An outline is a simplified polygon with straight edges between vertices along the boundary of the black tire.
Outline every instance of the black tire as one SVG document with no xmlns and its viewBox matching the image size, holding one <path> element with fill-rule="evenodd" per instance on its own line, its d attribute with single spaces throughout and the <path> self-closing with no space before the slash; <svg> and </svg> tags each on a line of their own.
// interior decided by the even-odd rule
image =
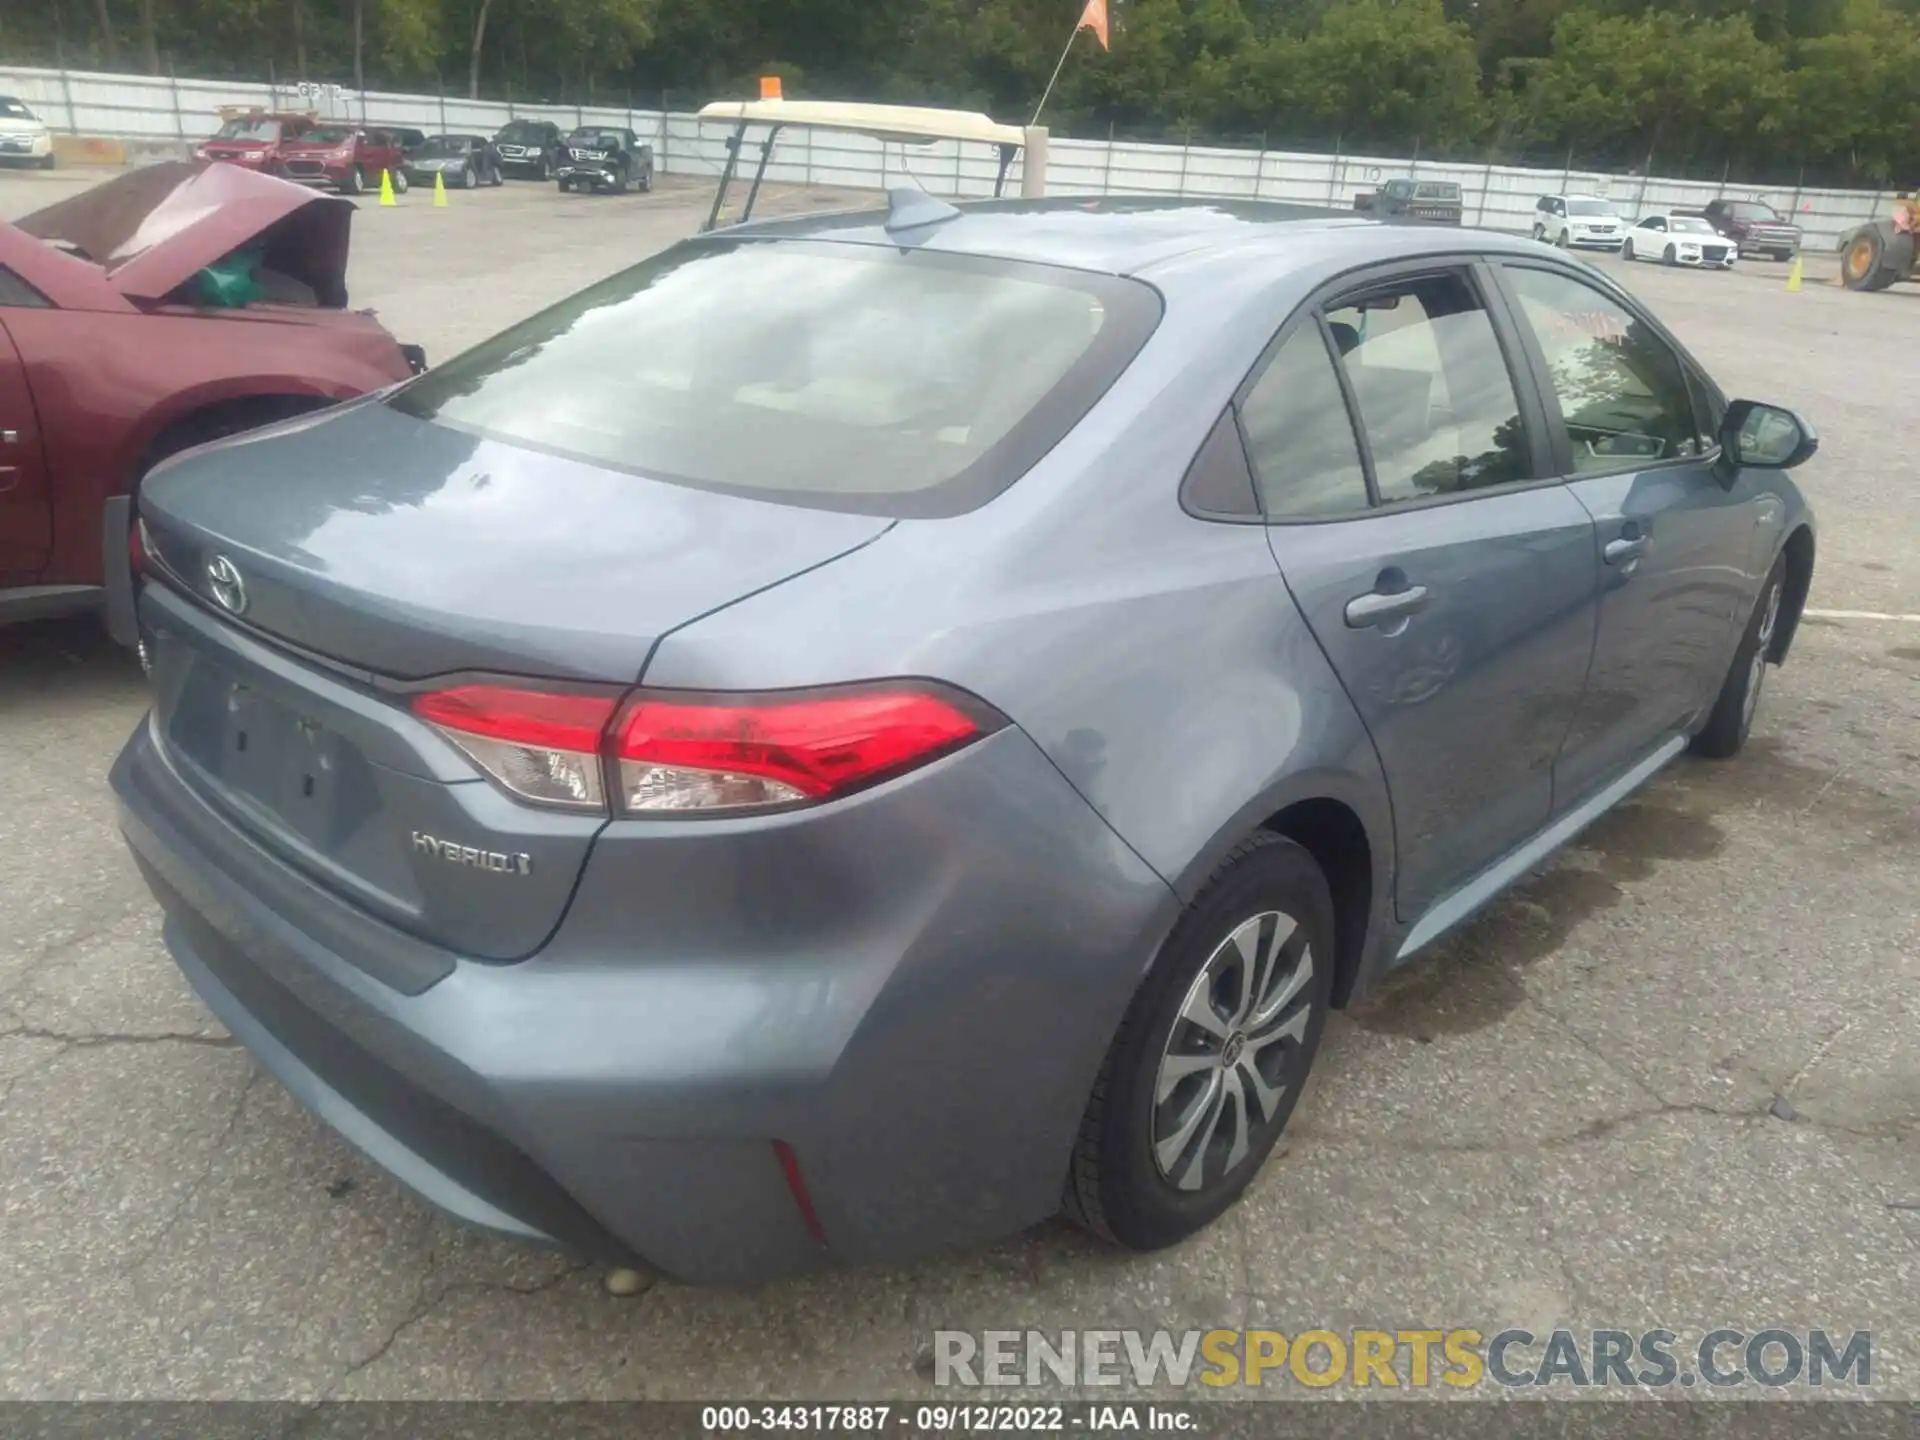
<svg viewBox="0 0 1920 1440">
<path fill-rule="evenodd" d="M 1536 242 L 1545 243 L 1546 237 L 1543 225 L 1536 223 L 1532 229 L 1532 237 Z"/>
<path fill-rule="evenodd" d="M 1631 238 L 1627 238 L 1622 245 L 1621 253 L 1623 261 L 1633 262 L 1636 258 Z"/>
<path fill-rule="evenodd" d="M 456 187 L 463 190 L 473 188 L 477 182 L 476 174 L 472 166 L 468 163 L 459 173 Z"/>
<path fill-rule="evenodd" d="M 366 187 L 364 172 L 359 165 L 351 166 L 339 188 L 344 195 L 357 196 L 365 193 Z"/>
<path fill-rule="evenodd" d="M 504 185 L 504 176 L 502 168 L 497 165 L 490 170 L 490 186 L 498 189 Z"/>
<path fill-rule="evenodd" d="M 641 174 L 640 189 L 642 193 L 651 193 L 653 189 L 654 175 L 652 167 L 648 166 Z"/>
<path fill-rule="evenodd" d="M 1777 558 L 1762 586 L 1727 675 L 1705 726 L 1691 739 L 1691 751 L 1706 758 L 1723 759 L 1737 755 L 1747 741 L 1763 688 L 1770 649 L 1776 636 L 1785 580 L 1785 555 Z"/>
<path fill-rule="evenodd" d="M 411 182 L 406 171 L 402 168 L 390 172 L 393 187 L 397 195 L 403 195 L 409 192 Z"/>
<path fill-rule="evenodd" d="M 1677 262 L 1676 247 L 1671 244 L 1665 247 L 1662 263 L 1668 266 L 1675 266 Z"/>
<path fill-rule="evenodd" d="M 1841 282 L 1846 289 L 1871 292 L 1887 289 L 1898 277 L 1898 271 L 1888 262 L 1886 240 L 1876 226 L 1867 226 L 1848 238 L 1841 249 Z"/>
<path fill-rule="evenodd" d="M 1326 880 L 1306 849 L 1283 837 L 1263 831 L 1231 851 L 1178 921 L 1126 1012 L 1094 1086 L 1072 1156 L 1062 1205 L 1067 1216 L 1102 1238 L 1131 1249 L 1150 1250 L 1176 1243 L 1211 1223 L 1239 1199 L 1284 1131 L 1321 1038 L 1333 976 L 1334 911 Z M 1240 954 L 1231 938 L 1245 926 L 1259 927 L 1256 954 L 1269 961 L 1264 984 L 1250 984 L 1246 965 L 1238 964 L 1239 985 L 1227 984 Z M 1262 1022 L 1228 1020 L 1247 992 L 1285 997 Z M 1199 1062 L 1157 1100 L 1163 1063 Z M 1261 1084 L 1279 1087 L 1265 1106 L 1245 1075 L 1256 1064 Z M 1278 927 L 1275 914 L 1295 922 L 1276 954 L 1266 947 Z M 1183 1016 L 1203 1004 L 1214 1020 L 1207 1029 Z M 1156 1145 L 1171 1149 L 1171 1163 L 1164 1169 Z"/>
<path fill-rule="evenodd" d="M 56 155 L 51 151 L 39 160 L 39 169 L 51 171 L 56 167 L 57 159 Z"/>
<path fill-rule="evenodd" d="M 544 182 L 553 178 L 553 163 L 551 155 L 543 154 L 540 159 L 538 169 L 538 178 Z"/>
<path fill-rule="evenodd" d="M 1555 247 L 1564 250 L 1571 250 L 1571 239 L 1570 230 L 1563 228 L 1557 234 L 1554 241 Z"/>
</svg>

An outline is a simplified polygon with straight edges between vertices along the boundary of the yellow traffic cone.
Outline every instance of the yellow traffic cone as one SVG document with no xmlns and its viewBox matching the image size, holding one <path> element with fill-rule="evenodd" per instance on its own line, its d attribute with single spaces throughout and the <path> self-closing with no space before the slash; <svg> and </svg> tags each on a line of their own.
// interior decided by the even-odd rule
<svg viewBox="0 0 1920 1440">
<path fill-rule="evenodd" d="M 436 170 L 432 205 L 437 208 L 444 208 L 448 205 L 443 176 Z"/>
<path fill-rule="evenodd" d="M 390 172 L 383 168 L 381 178 L 381 182 L 379 204 L 384 207 L 394 207 L 397 203 Z"/>
<path fill-rule="evenodd" d="M 1791 267 L 1786 286 L 1788 292 L 1800 292 L 1803 287 L 1803 262 L 1801 256 L 1796 254 Z"/>
</svg>

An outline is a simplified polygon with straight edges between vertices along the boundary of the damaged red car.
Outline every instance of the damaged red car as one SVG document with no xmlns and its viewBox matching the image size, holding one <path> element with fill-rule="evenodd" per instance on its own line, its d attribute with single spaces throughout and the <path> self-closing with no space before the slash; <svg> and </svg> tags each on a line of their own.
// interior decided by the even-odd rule
<svg viewBox="0 0 1920 1440">
<path fill-rule="evenodd" d="M 0 622 L 100 608 L 104 601 L 103 532 L 124 548 L 126 498 L 155 463 L 191 446 L 308 412 L 394 384 L 425 368 L 423 352 L 398 343 L 371 313 L 347 309 L 346 276 L 352 203 L 233 166 L 174 162 L 140 169 L 0 228 Z M 117 541 L 108 519 L 121 515 Z"/>
</svg>

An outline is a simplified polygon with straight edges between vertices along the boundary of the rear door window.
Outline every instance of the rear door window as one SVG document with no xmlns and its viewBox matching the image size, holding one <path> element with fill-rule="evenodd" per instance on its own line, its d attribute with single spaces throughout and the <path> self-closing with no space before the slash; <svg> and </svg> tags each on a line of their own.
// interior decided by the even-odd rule
<svg viewBox="0 0 1920 1440">
<path fill-rule="evenodd" d="M 485 436 L 671 481 L 830 509 L 907 517 L 960 513 L 1009 485 L 1062 437 L 1122 372 L 1159 319 L 1158 293 L 1138 281 L 1054 267 L 934 252 L 801 241 L 704 240 L 687 242 L 561 303 L 422 376 L 389 399 L 396 410 Z"/>
<path fill-rule="evenodd" d="M 1317 323 L 1301 324 L 1281 346 L 1239 406 L 1239 417 L 1262 509 L 1270 520 L 1310 519 L 1367 510 L 1369 497 L 1355 436 L 1325 340 Z"/>
<path fill-rule="evenodd" d="M 1372 463 L 1381 504 L 1442 496 L 1529 479 L 1531 462 L 1518 399 L 1492 320 L 1465 274 L 1447 271 L 1388 282 L 1336 303 L 1327 313 L 1349 389 L 1355 398 Z"/>
</svg>

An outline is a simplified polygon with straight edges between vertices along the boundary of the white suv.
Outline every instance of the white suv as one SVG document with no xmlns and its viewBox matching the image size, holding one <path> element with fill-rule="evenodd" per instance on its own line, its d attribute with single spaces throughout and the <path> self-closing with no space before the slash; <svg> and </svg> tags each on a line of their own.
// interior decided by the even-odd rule
<svg viewBox="0 0 1920 1440">
<path fill-rule="evenodd" d="M 1578 195 L 1540 197 L 1531 233 L 1534 238 L 1563 248 L 1586 247 L 1618 249 L 1622 244 L 1629 226 L 1612 202 L 1602 198 Z"/>
</svg>

